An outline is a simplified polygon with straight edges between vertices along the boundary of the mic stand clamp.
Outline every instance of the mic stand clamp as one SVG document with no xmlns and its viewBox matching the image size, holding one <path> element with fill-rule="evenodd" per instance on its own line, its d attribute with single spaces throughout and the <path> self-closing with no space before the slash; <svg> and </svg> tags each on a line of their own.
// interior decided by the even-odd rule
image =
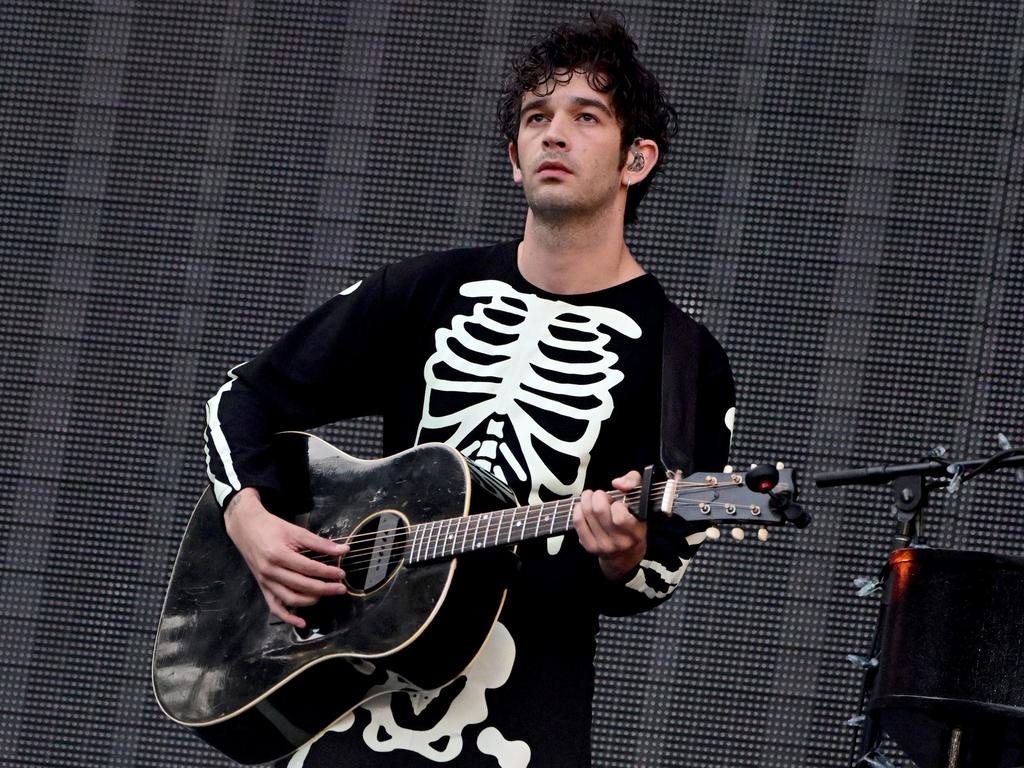
<svg viewBox="0 0 1024 768">
<path fill-rule="evenodd" d="M 906 475 L 894 479 L 892 484 L 893 496 L 893 510 L 897 525 L 892 545 L 892 550 L 923 545 L 923 541 L 920 536 L 923 527 L 921 513 L 928 500 L 928 493 L 922 475 Z"/>
</svg>

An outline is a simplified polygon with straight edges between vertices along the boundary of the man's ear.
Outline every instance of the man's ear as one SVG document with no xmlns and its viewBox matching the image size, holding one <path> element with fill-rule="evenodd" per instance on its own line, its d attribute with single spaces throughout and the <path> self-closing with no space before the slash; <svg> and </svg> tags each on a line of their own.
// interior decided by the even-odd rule
<svg viewBox="0 0 1024 768">
<path fill-rule="evenodd" d="M 625 160 L 622 170 L 622 183 L 627 186 L 638 183 L 647 177 L 658 161 L 659 151 L 657 143 L 650 139 L 638 138 L 626 149 Z"/>
<path fill-rule="evenodd" d="M 519 165 L 517 148 L 515 142 L 510 142 L 508 146 L 508 155 L 512 170 L 514 182 L 518 185 L 521 185 L 523 181 L 522 171 Z"/>
</svg>

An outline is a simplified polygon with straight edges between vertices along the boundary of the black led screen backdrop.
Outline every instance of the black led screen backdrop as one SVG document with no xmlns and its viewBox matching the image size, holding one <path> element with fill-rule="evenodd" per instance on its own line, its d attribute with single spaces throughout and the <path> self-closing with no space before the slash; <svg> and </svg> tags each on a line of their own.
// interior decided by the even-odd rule
<svg viewBox="0 0 1024 768">
<path fill-rule="evenodd" d="M 149 688 L 149 656 L 166 580 L 188 515 L 203 486 L 202 407 L 231 366 L 251 356 L 307 311 L 381 264 L 432 249 L 517 237 L 525 211 L 494 128 L 495 89 L 511 53 L 532 35 L 586 7 L 565 2 L 92 2 L 4 1 L 0 21 L 0 617 L 0 762 L 12 766 L 220 766 L 228 761 L 160 714 Z M 1022 216 L 1024 4 L 1008 0 L 704 1 L 686 3 L 628 2 L 621 6 L 648 62 L 681 112 L 676 149 L 628 237 L 634 251 L 683 307 L 709 326 L 730 351 L 741 392 L 733 455 L 737 463 L 780 459 L 802 470 L 812 528 L 705 545 L 673 601 L 648 615 L 607 621 L 601 635 L 594 743 L 596 766 L 708 766 L 794 768 L 850 765 L 862 677 L 845 656 L 869 650 L 879 599 L 857 597 L 853 579 L 879 572 L 894 528 L 885 488 L 814 489 L 809 474 L 839 467 L 912 461 L 939 444 L 959 459 L 993 453 L 998 433 L 1024 444 L 1024 220 Z M 933 545 L 1024 555 L 1024 485 L 1005 472 L 932 499 L 926 532 Z M 358 456 L 377 454 L 379 425 L 371 419 L 326 430 L 331 440 Z"/>
</svg>

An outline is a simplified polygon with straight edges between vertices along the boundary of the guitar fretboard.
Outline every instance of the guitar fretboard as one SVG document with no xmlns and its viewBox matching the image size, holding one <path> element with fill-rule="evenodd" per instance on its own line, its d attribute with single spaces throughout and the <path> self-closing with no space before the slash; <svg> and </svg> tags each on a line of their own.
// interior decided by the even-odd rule
<svg viewBox="0 0 1024 768">
<path fill-rule="evenodd" d="M 568 498 L 550 502 L 422 523 L 412 526 L 409 563 L 413 564 L 456 556 L 464 553 L 514 544 L 523 541 L 557 535 L 573 529 L 573 510 L 578 498 Z M 626 494 L 614 492 L 608 494 L 613 501 L 622 500 Z"/>
</svg>

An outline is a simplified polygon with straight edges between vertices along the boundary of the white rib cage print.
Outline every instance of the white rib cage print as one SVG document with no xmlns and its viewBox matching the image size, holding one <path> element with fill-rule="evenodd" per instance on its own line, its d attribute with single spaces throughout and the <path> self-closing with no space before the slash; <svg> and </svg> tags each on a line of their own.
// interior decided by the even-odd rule
<svg viewBox="0 0 1024 768">
<path fill-rule="evenodd" d="M 417 442 L 441 438 L 505 481 L 530 479 L 530 504 L 540 501 L 541 486 L 557 497 L 581 492 L 591 452 L 603 423 L 613 411 L 612 388 L 623 379 L 623 373 L 615 367 L 619 357 L 606 348 L 613 332 L 639 339 L 642 329 L 621 311 L 597 306 L 581 306 L 519 292 L 501 281 L 488 280 L 464 284 L 460 292 L 467 297 L 480 299 L 469 315 L 454 316 L 451 329 L 442 328 L 435 332 L 436 350 L 425 364 L 426 391 Z M 458 395 L 467 402 L 452 410 L 443 410 L 436 405 L 440 395 Z M 559 473 L 547 465 L 537 449 L 538 444 L 559 455 Z"/>
</svg>

